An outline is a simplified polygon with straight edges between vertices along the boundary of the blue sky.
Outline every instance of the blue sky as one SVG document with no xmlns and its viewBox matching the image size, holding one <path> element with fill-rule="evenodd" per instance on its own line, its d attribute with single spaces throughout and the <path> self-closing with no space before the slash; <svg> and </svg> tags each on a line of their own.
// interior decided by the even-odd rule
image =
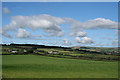
<svg viewBox="0 0 120 80">
<path fill-rule="evenodd" d="M 116 24 L 118 22 L 118 3 L 117 2 L 4 2 L 2 3 L 2 8 L 3 8 L 2 21 L 4 22 L 2 23 L 3 26 L 2 26 L 4 28 L 6 25 L 9 25 L 10 26 L 10 28 L 12 28 L 10 25 L 10 24 L 13 19 L 11 17 L 15 17 L 15 20 L 14 21 L 16 20 L 16 16 L 22 16 L 25 17 L 26 16 L 30 17 L 31 21 L 33 21 L 33 19 L 31 18 L 32 16 L 36 16 L 36 19 L 39 15 L 43 15 L 44 16 L 43 14 L 46 14 L 52 16 L 52 17 L 61 18 L 63 21 L 65 18 L 67 18 L 67 20 L 65 20 L 65 21 L 68 21 L 68 18 L 71 18 L 73 21 L 75 21 L 75 23 L 72 23 L 73 22 L 65 23 L 64 21 L 63 23 L 60 24 L 57 24 L 55 23 L 56 26 L 55 26 L 58 29 L 58 27 L 57 26 L 60 26 L 61 32 L 64 31 L 64 35 L 61 36 L 59 37 L 54 35 L 57 35 L 58 33 L 54 31 L 54 33 L 53 32 L 54 36 L 50 36 L 49 38 L 48 36 L 45 36 L 51 34 L 51 32 L 45 32 L 46 31 L 46 28 L 41 28 L 40 26 L 38 29 L 35 30 L 33 30 L 28 27 L 25 26 L 22 26 L 22 30 L 21 29 L 20 30 L 18 28 L 21 28 L 21 27 L 18 27 L 18 26 L 14 26 L 15 27 L 15 30 L 12 30 L 11 29 L 9 30 L 7 29 L 7 32 L 5 33 L 10 34 L 12 36 L 12 38 L 9 38 L 9 37 L 3 35 L 3 43 L 10 43 L 10 42 L 15 42 L 15 43 L 37 43 L 37 44 L 42 44 L 43 45 L 57 45 L 57 46 L 102 46 L 102 47 L 115 47 L 116 45 L 113 45 L 113 43 L 117 41 L 116 39 L 118 35 L 115 34 L 117 29 L 117 28 L 111 29 L 111 27 L 116 27 Z M 78 36 L 76 36 L 78 32 L 83 32 L 86 33 L 87 35 L 85 35 L 81 37 L 81 36 L 79 36 L 79 39 Z M 27 36 L 24 36 L 24 35 L 27 35 L 27 33 L 26 34 L 21 34 L 16 32 L 26 32 L 27 31 L 30 35 Z M 81 26 L 77 26 L 82 24 L 86 25 L 83 28 L 81 28 Z M 55 27 L 52 27 L 52 26 L 48 26 L 51 31 Z M 7 8 L 8 11 L 8 13 L 5 13 L 5 8 Z M 74 33 L 74 35 L 73 36 L 68 35 L 71 33 Z M 21 26 L 22 24 L 19 24 L 20 21 L 17 22 L 17 24 L 19 24 L 19 26 Z M 39 35 L 39 37 L 35 37 L 36 35 Z M 26 25 L 26 23 L 23 22 L 24 25 Z M 79 22 L 78 25 L 76 25 L 78 21 Z M 86 23 L 90 23 L 91 26 L 89 26 L 89 24 Z M 30 35 L 34 36 L 34 37 L 30 37 Z M 43 17 L 43 19 L 47 19 Z M 87 27 L 91 27 L 89 29 Z M 16 34 L 18 34 L 16 38 Z M 40 19 L 41 20 L 41 17 L 38 20 Z M 49 20 L 50 22 L 52 21 Z M 73 29 L 74 31 L 71 30 Z M 78 39 L 75 38 L 77 37 Z M 19 20 L 19 18 L 17 18 Z M 90 19 L 91 21 L 89 21 Z M 92 23 L 90 23 L 92 21 Z M 106 22 L 108 22 L 107 24 Z M 111 23 L 109 24 L 109 22 Z M 33 25 L 32 27 L 34 27 Z M 71 27 L 73 28 L 71 29 Z M 78 29 L 76 30 L 76 28 Z M 84 37 L 86 37 L 85 39 Z M 52 23 L 53 24 L 54 22 Z M 16 30 L 19 30 L 19 31 Z M 80 37 L 80 40 L 79 40 Z M 94 21 L 94 23 L 93 22 Z M 113 22 L 113 24 L 112 23 Z"/>
</svg>

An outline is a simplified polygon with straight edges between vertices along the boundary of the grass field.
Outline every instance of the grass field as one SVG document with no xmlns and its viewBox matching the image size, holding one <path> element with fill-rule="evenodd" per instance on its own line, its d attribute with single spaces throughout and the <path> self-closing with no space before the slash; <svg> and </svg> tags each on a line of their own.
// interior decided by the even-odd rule
<svg viewBox="0 0 120 80">
<path fill-rule="evenodd" d="M 118 76 L 118 64 L 117 62 L 113 62 L 97 61 L 82 60 L 72 59 L 59 58 L 43 56 L 29 55 L 3 55 L 3 78 L 117 78 Z"/>
</svg>

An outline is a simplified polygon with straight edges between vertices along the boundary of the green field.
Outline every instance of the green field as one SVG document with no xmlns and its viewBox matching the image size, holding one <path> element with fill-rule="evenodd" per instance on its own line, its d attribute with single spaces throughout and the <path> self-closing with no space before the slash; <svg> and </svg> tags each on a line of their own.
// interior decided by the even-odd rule
<svg viewBox="0 0 120 80">
<path fill-rule="evenodd" d="M 113 62 L 97 61 L 81 60 L 75 59 L 71 59 L 59 58 L 43 56 L 31 55 L 3 55 L 3 73 L 3 78 L 117 78 L 118 76 L 118 64 L 117 62 Z"/>
</svg>

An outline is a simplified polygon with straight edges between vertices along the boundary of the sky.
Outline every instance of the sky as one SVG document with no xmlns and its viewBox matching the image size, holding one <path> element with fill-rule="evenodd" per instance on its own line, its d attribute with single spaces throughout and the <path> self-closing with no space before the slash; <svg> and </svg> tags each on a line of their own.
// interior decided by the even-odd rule
<svg viewBox="0 0 120 80">
<path fill-rule="evenodd" d="M 102 47 L 117 47 L 118 39 L 118 28 L 117 24 L 118 22 L 118 3 L 116 2 L 3 2 L 2 5 L 2 30 L 0 27 L 0 34 L 2 34 L 2 43 L 7 43 L 5 44 L 14 43 L 25 43 L 36 44 L 54 46 L 63 46 L 67 47 L 68 46 L 83 46 Z"/>
</svg>

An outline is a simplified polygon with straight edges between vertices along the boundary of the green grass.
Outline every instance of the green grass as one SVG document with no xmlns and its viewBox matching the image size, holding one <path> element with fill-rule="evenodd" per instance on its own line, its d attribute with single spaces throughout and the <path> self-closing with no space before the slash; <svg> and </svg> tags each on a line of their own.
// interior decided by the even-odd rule
<svg viewBox="0 0 120 80">
<path fill-rule="evenodd" d="M 92 56 L 98 58 L 110 58 L 108 57 L 113 58 L 118 58 L 118 56 L 112 55 L 108 55 L 96 54 L 70 54 L 68 55 L 77 56 L 89 56 L 87 57 L 91 56 L 92 58 Z"/>
<path fill-rule="evenodd" d="M 73 59 L 69 59 L 59 58 L 43 56 L 29 55 L 3 55 L 3 78 L 117 78 L 118 72 L 117 62 L 113 62 L 95 61 L 81 60 Z"/>
<path fill-rule="evenodd" d="M 11 52 L 3 51 L 5 52 L 0 52 L 0 54 L 11 54 Z"/>
</svg>

